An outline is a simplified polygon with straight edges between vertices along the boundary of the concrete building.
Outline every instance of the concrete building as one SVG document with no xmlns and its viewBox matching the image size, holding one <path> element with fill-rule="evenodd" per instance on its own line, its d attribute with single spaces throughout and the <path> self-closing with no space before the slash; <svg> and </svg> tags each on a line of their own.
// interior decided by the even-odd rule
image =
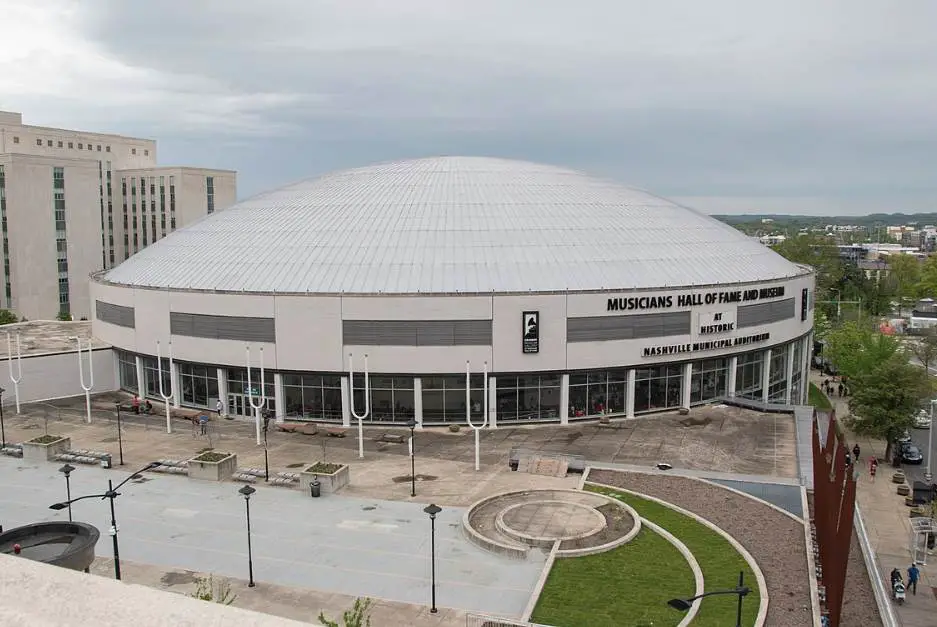
<svg viewBox="0 0 937 627">
<path fill-rule="evenodd" d="M 189 168 L 158 168 L 156 143 L 151 140 L 105 134 L 23 125 L 21 113 L 0 112 L 0 212 L 2 216 L 3 261 L 0 306 L 30 319 L 50 319 L 63 312 L 77 318 L 90 316 L 87 276 L 110 267 L 174 229 L 236 202 L 236 177 L 235 172 Z M 139 207 L 134 196 L 121 196 L 120 181 L 129 181 L 131 189 L 145 179 Z M 152 223 L 158 210 L 160 228 L 154 233 Z M 168 216 L 166 228 L 161 228 L 164 215 Z M 167 183 L 156 188 L 159 180 Z"/>
<path fill-rule="evenodd" d="M 803 403 L 811 344 L 814 274 L 723 223 L 650 194 L 561 168 L 495 159 L 452 157 L 399 162 L 339 172 L 263 194 L 176 231 L 92 280 L 93 336 L 115 348 L 117 385 L 142 396 L 159 397 L 160 379 L 176 405 L 211 407 L 221 398 L 232 415 L 249 415 L 250 399 L 275 411 L 278 419 L 351 422 L 355 411 L 374 423 L 463 424 L 467 412 L 480 419 L 487 403 L 491 425 L 635 415 L 738 397 L 761 403 Z"/>
</svg>

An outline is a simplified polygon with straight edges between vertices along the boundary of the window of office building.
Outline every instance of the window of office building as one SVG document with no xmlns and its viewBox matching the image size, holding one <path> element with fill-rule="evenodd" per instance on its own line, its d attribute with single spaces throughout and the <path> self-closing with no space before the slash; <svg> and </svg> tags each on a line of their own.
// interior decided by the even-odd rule
<svg viewBox="0 0 937 627">
<path fill-rule="evenodd" d="M 736 371 L 736 397 L 762 401 L 763 379 L 763 351 L 757 351 L 738 356 Z"/>
<path fill-rule="evenodd" d="M 214 188 L 213 177 L 209 176 L 206 179 L 207 201 L 207 213 L 209 214 L 213 213 L 215 209 L 214 200 Z"/>
<path fill-rule="evenodd" d="M 370 396 L 370 412 L 366 420 L 405 422 L 415 417 L 414 386 L 413 377 L 371 376 L 369 380 Z M 358 372 L 355 376 L 354 393 L 354 411 L 360 415 L 365 411 L 364 382 L 364 375 Z M 462 392 L 464 407 L 464 381 L 463 379 Z M 424 421 L 427 420 L 424 409 Z M 424 408 L 426 400 L 424 391 Z M 443 421 L 439 417 L 436 421 Z"/>
<path fill-rule="evenodd" d="M 510 376 L 497 376 L 497 416 L 499 421 L 523 421 L 556 420 L 560 414 L 561 376 L 557 374 L 533 374 L 516 377 Z"/>
<path fill-rule="evenodd" d="M 683 381 L 683 365 L 667 365 L 647 368 L 638 368 L 635 372 L 635 394 L 634 409 L 635 413 L 680 407 Z"/>
<path fill-rule="evenodd" d="M 694 362 L 691 381 L 690 404 L 698 404 L 707 402 L 727 395 L 728 369 L 728 358 L 705 360 Z"/>
<path fill-rule="evenodd" d="M 117 351 L 118 368 L 120 388 L 135 393 L 138 391 L 138 383 L 135 356 L 129 353 L 122 351 Z"/>
<path fill-rule="evenodd" d="M 255 406 L 261 406 L 271 411 L 276 411 L 275 398 L 274 373 L 267 370 L 263 371 L 263 385 L 261 385 L 261 369 L 252 367 L 249 374 L 246 369 L 227 369 L 228 392 L 227 407 L 230 414 L 249 416 L 253 413 L 250 405 L 251 399 Z"/>
<path fill-rule="evenodd" d="M 768 402 L 772 403 L 784 403 L 786 398 L 787 386 L 788 382 L 786 368 L 787 368 L 788 346 L 775 347 L 771 352 L 769 378 Z"/>
<path fill-rule="evenodd" d="M 306 420 L 342 421 L 342 406 L 341 377 L 336 375 L 282 374 L 285 409 L 287 417 Z"/>
<path fill-rule="evenodd" d="M 67 242 L 65 188 L 65 178 L 64 167 L 53 167 L 53 194 L 54 202 L 53 206 L 56 234 L 56 258 L 59 292 L 59 310 L 61 314 L 66 315 L 70 314 L 70 290 L 67 266 Z"/>
<path fill-rule="evenodd" d="M 204 407 L 209 407 L 213 409 L 218 397 L 218 391 L 217 368 L 203 365 L 177 362 L 179 372 L 179 378 L 181 389 L 181 400 L 182 404 Z"/>
<path fill-rule="evenodd" d="M 170 367 L 170 362 L 164 354 L 159 362 L 155 357 L 143 357 L 144 381 L 144 396 L 162 400 L 161 393 L 168 395 L 175 391 L 172 386 Z M 160 380 L 162 380 L 162 390 L 160 387 Z"/>
<path fill-rule="evenodd" d="M 174 176 L 170 176 L 169 179 L 170 205 L 170 231 L 174 231 L 176 227 L 176 204 L 175 193 Z"/>
<path fill-rule="evenodd" d="M 423 423 L 439 423 L 443 422 L 458 423 L 466 423 L 466 379 L 464 374 L 460 375 L 428 376 L 421 378 L 422 393 Z M 470 376 L 469 408 L 473 421 L 483 419 L 484 381 L 482 374 L 475 374 Z"/>
<path fill-rule="evenodd" d="M 11 277 L 10 254 L 7 211 L 6 190 L 6 183 L 4 166 L 0 164 L 0 235 L 2 235 L 2 243 L 3 263 L 5 306 L 12 309 L 12 290 Z"/>
<path fill-rule="evenodd" d="M 798 405 L 802 403 L 803 387 L 803 343 L 800 339 L 793 343 L 791 350 L 793 351 L 793 369 L 791 375 L 791 404 Z"/>
<path fill-rule="evenodd" d="M 627 369 L 613 369 L 574 373 L 569 374 L 569 416 L 575 418 L 608 414 L 618 414 L 625 413 L 627 409 Z"/>
</svg>

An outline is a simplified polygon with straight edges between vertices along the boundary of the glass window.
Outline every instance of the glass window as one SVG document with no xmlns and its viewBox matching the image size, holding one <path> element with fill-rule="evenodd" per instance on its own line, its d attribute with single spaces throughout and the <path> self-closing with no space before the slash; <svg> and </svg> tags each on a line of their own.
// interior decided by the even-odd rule
<svg viewBox="0 0 937 627">
<path fill-rule="evenodd" d="M 497 420 L 510 422 L 527 421 L 554 420 L 559 419 L 560 405 L 561 379 L 559 375 L 552 374 L 542 375 L 533 374 L 516 377 L 497 377 Z"/>
<path fill-rule="evenodd" d="M 423 419 L 424 424 L 441 423 L 466 423 L 466 378 L 464 374 L 441 376 L 425 377 L 421 379 L 422 389 Z M 472 420 L 477 423 L 483 420 L 484 392 L 484 380 L 482 374 L 471 374 L 469 384 L 468 409 Z"/>
<path fill-rule="evenodd" d="M 283 374 L 285 412 L 290 419 L 340 422 L 342 418 L 342 401 L 340 377 L 328 375 L 315 375 Z"/>
<path fill-rule="evenodd" d="M 711 359 L 694 362 L 691 380 L 690 403 L 695 404 L 705 403 L 727 395 L 728 369 L 728 358 L 719 359 Z"/>
<path fill-rule="evenodd" d="M 261 369 L 251 367 L 249 378 L 247 369 L 227 368 L 228 392 L 227 407 L 229 413 L 240 415 L 250 416 L 252 411 L 249 405 L 250 396 L 249 389 L 253 389 L 253 404 L 260 404 L 260 395 L 264 398 L 263 406 L 271 411 L 276 412 L 274 378 L 274 373 L 268 369 L 263 372 L 263 382 L 261 382 Z"/>
<path fill-rule="evenodd" d="M 801 339 L 792 343 L 793 359 L 793 370 L 791 374 L 791 404 L 798 405 L 803 402 L 803 347 Z"/>
<path fill-rule="evenodd" d="M 592 371 L 570 375 L 570 398 L 569 417 L 578 418 L 610 414 L 625 414 L 627 407 L 627 377 L 628 369 L 620 369 Z"/>
<path fill-rule="evenodd" d="M 737 360 L 736 373 L 736 397 L 762 401 L 763 379 L 763 350 L 740 355 Z"/>
<path fill-rule="evenodd" d="M 135 355 L 122 351 L 117 351 L 120 388 L 135 393 L 138 391 L 138 384 Z"/>
<path fill-rule="evenodd" d="M 143 357 L 144 375 L 144 396 L 161 400 L 160 379 L 162 379 L 162 392 L 168 395 L 173 392 L 172 385 L 169 360 L 165 356 L 159 361 L 154 357 Z"/>
<path fill-rule="evenodd" d="M 634 412 L 639 413 L 680 407 L 683 381 L 683 365 L 661 366 L 637 369 L 636 374 Z"/>
<path fill-rule="evenodd" d="M 202 365 L 177 362 L 179 371 L 179 377 L 181 388 L 181 404 L 213 408 L 219 397 L 218 392 L 217 368 Z"/>
<path fill-rule="evenodd" d="M 788 345 L 776 347 L 771 351 L 769 379 L 768 401 L 771 403 L 784 403 L 786 398 L 788 380 L 787 371 Z"/>
</svg>

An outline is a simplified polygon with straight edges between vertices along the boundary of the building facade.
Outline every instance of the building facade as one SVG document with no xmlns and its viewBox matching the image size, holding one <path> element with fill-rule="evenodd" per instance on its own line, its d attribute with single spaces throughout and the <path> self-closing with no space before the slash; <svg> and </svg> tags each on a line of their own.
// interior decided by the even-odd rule
<svg viewBox="0 0 937 627">
<path fill-rule="evenodd" d="M 154 194 L 141 195 L 140 216 L 151 217 L 154 206 L 177 206 L 176 226 L 184 225 L 208 213 L 228 207 L 236 201 L 236 174 L 229 171 L 157 167 L 155 141 L 96 133 L 23 125 L 21 113 L 0 112 L 0 209 L 2 213 L 3 273 L 0 306 L 30 319 L 50 319 L 63 312 L 77 318 L 90 316 L 87 276 L 95 272 L 112 267 L 143 246 L 139 231 L 137 249 L 132 246 L 134 220 L 123 221 L 123 207 L 136 211 L 136 204 L 121 195 L 121 180 L 146 180 L 148 192 L 160 178 L 180 181 L 178 193 L 166 191 L 166 201 Z M 172 230 L 170 219 L 165 230 L 159 229 L 156 239 Z M 145 241 L 155 241 L 151 230 Z"/>
<path fill-rule="evenodd" d="M 275 411 L 278 419 L 350 422 L 364 413 L 368 422 L 436 424 L 482 420 L 486 404 L 491 423 L 560 422 L 606 415 L 627 416 L 739 397 L 762 403 L 797 404 L 804 401 L 811 343 L 814 277 L 811 269 L 793 264 L 727 225 L 647 194 L 557 168 L 491 159 L 451 158 L 403 162 L 343 172 L 259 196 L 181 230 L 91 281 L 94 336 L 115 347 L 119 386 L 146 396 L 171 395 L 175 404 L 211 408 L 220 398 L 232 415 L 250 415 L 251 401 Z"/>
</svg>

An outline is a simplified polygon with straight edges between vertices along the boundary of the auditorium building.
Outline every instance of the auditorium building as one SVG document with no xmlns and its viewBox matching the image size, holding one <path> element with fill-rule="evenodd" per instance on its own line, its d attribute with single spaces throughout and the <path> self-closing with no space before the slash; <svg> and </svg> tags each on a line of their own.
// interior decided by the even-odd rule
<svg viewBox="0 0 937 627">
<path fill-rule="evenodd" d="M 93 335 L 114 347 L 120 387 L 159 400 L 160 386 L 176 405 L 213 408 L 220 398 L 230 414 L 250 416 L 250 400 L 274 410 L 278 419 L 349 423 L 366 411 L 365 423 L 464 424 L 467 412 L 479 421 L 487 404 L 491 425 L 634 416 L 738 397 L 765 404 L 798 404 L 805 400 L 813 314 L 814 274 L 721 222 L 647 192 L 559 167 L 490 158 L 446 157 L 395 162 L 332 173 L 259 195 L 179 229 L 91 280 Z"/>
</svg>

